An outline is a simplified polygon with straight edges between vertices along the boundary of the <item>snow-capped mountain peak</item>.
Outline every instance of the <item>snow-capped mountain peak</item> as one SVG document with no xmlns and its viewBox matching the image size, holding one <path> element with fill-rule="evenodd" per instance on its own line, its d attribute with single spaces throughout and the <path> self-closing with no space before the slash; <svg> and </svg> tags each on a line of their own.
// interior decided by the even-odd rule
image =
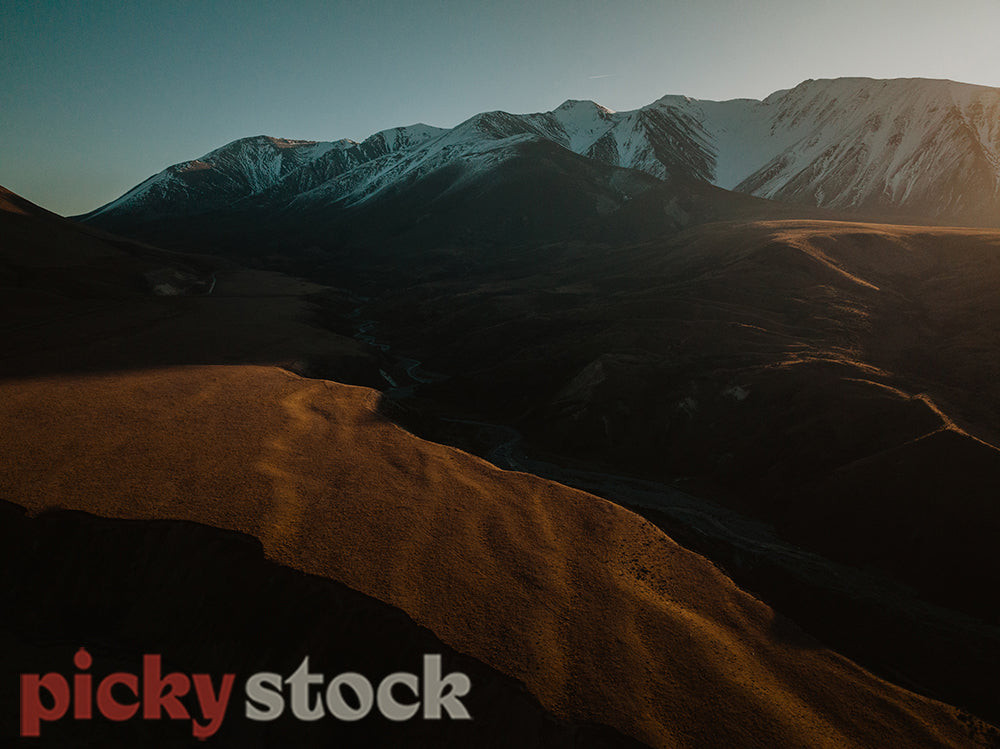
<svg viewBox="0 0 1000 749">
<path fill-rule="evenodd" d="M 331 142 L 295 140 L 260 135 L 238 139 L 211 151 L 198 159 L 178 163 L 151 177 L 117 200 L 97 210 L 91 218 L 110 212 L 128 211 L 157 215 L 169 215 L 174 211 L 189 212 L 192 201 L 196 201 L 206 210 L 229 204 L 259 193 L 276 184 L 294 170 L 333 151 L 342 151 L 357 144 L 347 139 Z"/>
<path fill-rule="evenodd" d="M 550 112 L 523 114 L 495 111 L 478 113 L 449 130 L 420 124 L 383 130 L 362 141 L 301 141 L 261 136 L 239 139 L 196 159 L 172 166 L 92 214 L 202 212 L 250 199 L 283 203 L 325 201 L 344 205 L 369 200 L 400 180 L 413 179 L 450 164 L 460 167 L 455 174 L 489 169 L 518 154 L 521 143 L 545 139 L 582 156 L 612 166 L 639 170 L 660 179 L 679 177 L 704 180 L 724 188 L 777 200 L 871 213 L 913 214 L 928 219 L 1000 224 L 1000 90 L 943 80 L 843 78 L 808 80 L 759 100 L 711 101 L 669 94 L 640 109 L 616 112 L 589 100 L 567 100 Z"/>
</svg>

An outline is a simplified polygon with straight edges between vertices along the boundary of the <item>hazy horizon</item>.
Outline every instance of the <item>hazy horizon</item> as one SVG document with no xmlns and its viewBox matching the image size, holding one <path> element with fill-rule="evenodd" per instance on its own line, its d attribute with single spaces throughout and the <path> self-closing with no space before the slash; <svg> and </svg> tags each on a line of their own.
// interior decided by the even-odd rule
<svg viewBox="0 0 1000 749">
<path fill-rule="evenodd" d="M 449 128 L 481 111 L 497 109 L 519 113 L 551 110 L 567 99 L 591 99 L 617 111 L 639 108 L 668 93 L 704 99 L 761 98 L 811 78 L 942 78 L 1000 88 L 1000 56 L 992 33 L 1000 24 L 1000 6 L 979 0 L 968 0 L 948 8 L 929 2 L 891 2 L 872 7 L 857 0 L 838 4 L 706 2 L 695 7 L 676 2 L 627 4 L 610 11 L 604 4 L 555 1 L 494 7 L 488 4 L 447 2 L 421 6 L 385 0 L 360 7 L 318 2 L 251 8 L 225 1 L 180 12 L 157 2 L 79 5 L 57 0 L 46 2 L 8 2 L 0 10 L 0 81 L 7 94 L 0 129 L 7 147 L 0 165 L 0 183 L 46 208 L 67 215 L 86 212 L 113 199 L 166 166 L 201 155 L 234 139 L 260 134 L 310 140 L 362 139 L 383 129 L 420 122 Z"/>
</svg>

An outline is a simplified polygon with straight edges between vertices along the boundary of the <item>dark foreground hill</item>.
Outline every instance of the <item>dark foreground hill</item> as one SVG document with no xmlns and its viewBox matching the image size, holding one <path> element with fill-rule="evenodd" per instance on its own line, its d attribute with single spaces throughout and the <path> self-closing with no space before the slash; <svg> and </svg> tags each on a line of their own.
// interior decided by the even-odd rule
<svg viewBox="0 0 1000 749">
<path fill-rule="evenodd" d="M 523 474 L 505 473 L 465 453 L 418 440 L 376 414 L 374 391 L 295 377 L 279 369 L 245 366 L 169 369 L 95 376 L 34 379 L 4 383 L 3 451 L 8 464 L 0 492 L 33 511 L 55 506 L 133 520 L 182 519 L 252 535 L 261 541 L 266 557 L 289 567 L 336 580 L 400 608 L 448 644 L 523 683 L 544 708 L 562 721 L 604 724 L 653 746 L 975 746 L 975 740 L 954 710 L 891 686 L 825 649 L 736 587 L 706 560 L 685 550 L 638 516 L 601 499 Z M 90 584 L 72 572 L 75 587 Z"/>
<path fill-rule="evenodd" d="M 54 511 L 30 518 L 16 505 L 0 501 L 0 571 L 6 604 L 0 615 L 0 644 L 5 654 L 5 673 L 73 673 L 72 658 L 84 646 L 94 659 L 96 679 L 113 671 L 138 672 L 143 654 L 163 655 L 164 672 L 209 673 L 217 685 L 228 672 L 236 676 L 227 711 L 210 743 L 217 746 L 329 746 L 332 742 L 360 746 L 466 747 L 470 746 L 637 747 L 645 746 L 607 727 L 561 721 L 542 707 L 521 684 L 469 656 L 461 655 L 397 608 L 360 593 L 328 577 L 308 575 L 265 559 L 260 542 L 248 536 L 179 520 L 121 521 L 78 512 Z M 315 723 L 296 720 L 289 709 L 277 721 L 253 722 L 245 718 L 245 683 L 255 672 L 293 673 L 307 655 L 311 674 L 324 674 L 326 684 L 338 673 L 357 672 L 376 683 L 398 670 L 421 674 L 424 654 L 441 655 L 442 675 L 460 671 L 476 686 L 461 701 L 473 719 L 390 721 L 374 711 L 359 722 L 347 723 L 329 716 Z M 42 723 L 39 739 L 22 740 L 23 746 L 189 746 L 193 742 L 190 721 L 74 723 L 67 715 L 64 720 Z M 5 677 L 0 695 L 6 705 L 18 705 L 15 679 Z M 14 711 L 6 710 L 0 728 L 6 741 L 18 734 Z M 185 707 L 202 720 L 190 696 Z"/>
</svg>

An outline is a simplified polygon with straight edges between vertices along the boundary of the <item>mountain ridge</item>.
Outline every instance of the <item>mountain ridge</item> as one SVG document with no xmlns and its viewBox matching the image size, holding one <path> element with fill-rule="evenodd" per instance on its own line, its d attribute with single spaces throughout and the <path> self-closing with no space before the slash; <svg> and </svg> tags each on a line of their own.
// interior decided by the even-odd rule
<svg viewBox="0 0 1000 749">
<path fill-rule="evenodd" d="M 893 79 L 841 78 L 809 80 L 761 99 L 706 100 L 670 94 L 636 110 L 615 112 L 595 102 L 568 100 L 549 112 L 518 114 L 496 111 L 478 113 L 449 129 L 419 124 L 380 131 L 362 141 L 292 141 L 260 136 L 235 140 L 197 159 L 170 166 L 112 202 L 78 218 L 111 225 L 120 217 L 191 215 L 252 200 L 256 206 L 276 210 L 309 202 L 344 207 L 368 201 L 406 179 L 419 178 L 447 164 L 461 164 L 464 169 L 488 170 L 510 158 L 511 147 L 524 140 L 544 139 L 586 158 L 614 167 L 639 170 L 663 182 L 687 177 L 726 189 L 791 204 L 860 213 L 910 214 L 934 222 L 993 226 L 1000 223 L 1000 89 L 943 80 L 915 78 Z"/>
</svg>

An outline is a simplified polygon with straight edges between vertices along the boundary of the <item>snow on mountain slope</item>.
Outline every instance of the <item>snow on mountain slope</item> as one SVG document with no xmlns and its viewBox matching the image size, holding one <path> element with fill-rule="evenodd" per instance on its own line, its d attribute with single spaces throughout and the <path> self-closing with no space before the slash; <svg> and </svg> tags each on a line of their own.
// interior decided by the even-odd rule
<svg viewBox="0 0 1000 749">
<path fill-rule="evenodd" d="M 233 141 L 197 159 L 174 165 L 151 177 L 118 199 L 89 214 L 88 219 L 107 213 L 146 213 L 154 215 L 166 215 L 175 211 L 185 213 L 196 207 L 201 210 L 223 206 L 267 189 L 292 171 L 331 152 L 343 151 L 355 144 L 351 141 L 321 142 L 275 138 L 267 136 L 254 136 Z"/>
<path fill-rule="evenodd" d="M 733 190 L 739 182 L 773 157 L 776 148 L 784 148 L 794 142 L 795 135 L 773 130 L 767 117 L 765 103 L 757 100 L 739 99 L 719 102 L 693 99 L 683 96 L 667 95 L 646 108 L 668 111 L 683 112 L 697 122 L 708 143 L 711 154 L 711 174 L 709 180 L 717 186 Z"/>
<path fill-rule="evenodd" d="M 408 132 L 393 142 L 403 144 L 396 148 L 365 148 L 370 140 L 382 138 L 381 133 L 368 139 L 357 149 L 351 149 L 337 154 L 337 159 L 352 161 L 314 181 L 297 194 L 287 196 L 293 208 L 322 203 L 334 203 L 342 207 L 365 202 L 387 188 L 424 177 L 446 167 L 453 167 L 448 191 L 458 190 L 468 181 L 519 155 L 519 146 L 531 141 L 553 141 L 564 147 L 587 140 L 589 131 L 600 129 L 597 122 L 609 112 L 593 103 L 579 103 L 591 109 L 591 123 L 585 116 L 567 116 L 567 111 L 524 116 L 497 111 L 477 114 L 449 130 L 420 126 L 419 138 Z M 333 159 L 333 154 L 308 167 L 313 170 Z M 288 181 L 297 179 L 304 169 L 289 176 Z"/>
<path fill-rule="evenodd" d="M 912 213 L 934 219 L 954 217 L 975 222 L 1000 222 L 1000 90 L 943 80 L 846 78 L 807 81 L 789 90 L 776 92 L 764 100 L 701 101 L 681 96 L 667 96 L 639 110 L 610 115 L 611 125 L 602 138 L 581 153 L 610 164 L 640 169 L 660 178 L 680 173 L 707 180 L 720 187 L 771 199 L 833 208 Z"/>
<path fill-rule="evenodd" d="M 450 131 L 420 124 L 394 128 L 374 133 L 359 144 L 349 140 L 344 148 L 332 149 L 294 169 L 257 196 L 263 202 L 287 202 L 329 183 L 340 183 L 345 176 L 360 169 L 360 174 L 372 171 L 373 165 L 386 157 L 418 150 L 424 144 Z M 342 195 L 338 199 L 347 197 Z"/>
<path fill-rule="evenodd" d="M 359 160 L 348 168 L 292 198 L 291 206 L 301 207 L 319 202 L 336 203 L 342 207 L 366 201 L 384 189 L 407 180 L 417 179 L 451 164 L 458 167 L 450 189 L 455 189 L 461 184 L 461 176 L 472 176 L 494 167 L 516 154 L 515 145 L 534 139 L 547 139 L 542 129 L 521 117 L 501 112 L 480 113 L 452 129 L 425 133 L 427 138 L 397 150 L 373 151 L 370 159 Z"/>
<path fill-rule="evenodd" d="M 660 179 L 691 178 L 761 197 L 808 205 L 992 225 L 1000 223 L 1000 89 L 937 80 L 847 78 L 807 81 L 792 89 L 776 92 L 762 101 L 741 99 L 719 102 L 669 95 L 637 110 L 616 113 L 591 101 L 567 101 L 551 112 L 519 115 L 496 111 L 478 114 L 450 129 L 418 125 L 381 131 L 361 142 L 318 143 L 261 137 L 238 140 L 197 160 L 172 166 L 88 217 L 150 212 L 160 215 L 208 211 L 250 199 L 258 207 L 312 204 L 320 200 L 343 206 L 368 200 L 402 180 L 411 180 L 451 164 L 457 175 L 481 172 L 518 154 L 517 145 L 532 138 L 551 141 L 580 155 L 612 166 L 637 169 Z"/>
<path fill-rule="evenodd" d="M 1000 90 L 946 81 L 915 79 L 881 80 L 849 78 L 804 82 L 793 89 L 773 94 L 761 102 L 741 100 L 726 102 L 676 101 L 676 97 L 659 100 L 657 106 L 687 112 L 706 129 L 715 152 L 713 182 L 722 187 L 773 199 L 835 208 L 918 212 L 932 218 L 955 216 L 1000 216 Z"/>
<path fill-rule="evenodd" d="M 543 137 L 579 154 L 583 154 L 592 144 L 614 125 L 614 112 L 592 101 L 568 100 L 551 112 L 522 115 L 506 115 L 518 119 L 522 124 Z"/>
<path fill-rule="evenodd" d="M 646 107 L 632 112 L 621 113 L 612 128 L 586 150 L 585 155 L 613 165 L 639 169 L 661 179 L 681 175 L 709 181 L 712 176 L 712 162 L 711 143 L 702 124 L 688 113 L 675 108 Z"/>
</svg>

